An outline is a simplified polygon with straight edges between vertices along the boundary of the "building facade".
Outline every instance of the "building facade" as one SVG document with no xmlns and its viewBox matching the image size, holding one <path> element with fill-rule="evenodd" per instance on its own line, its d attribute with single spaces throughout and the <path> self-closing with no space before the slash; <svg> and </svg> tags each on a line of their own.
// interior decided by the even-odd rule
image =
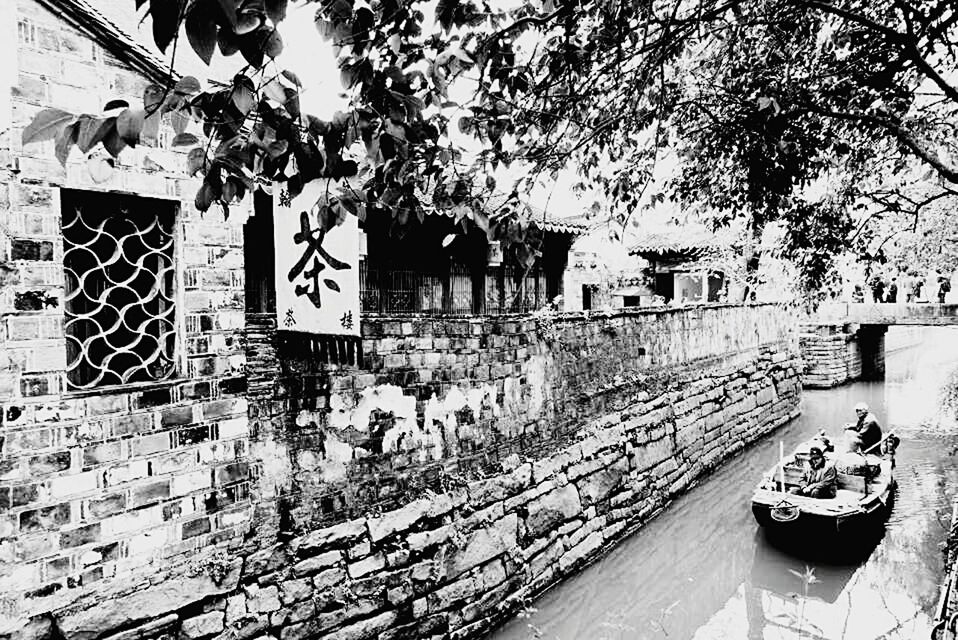
<svg viewBox="0 0 958 640">
<path fill-rule="evenodd" d="M 0 263 L 5 268 L 0 295 L 0 588 L 4 617 L 53 609 L 70 602 L 93 583 L 144 570 L 159 557 L 176 557 L 239 535 L 250 517 L 247 406 L 245 398 L 243 210 L 224 222 L 222 214 L 199 215 L 192 203 L 198 183 L 185 174 L 185 154 L 169 146 L 173 130 L 164 124 L 152 145 L 123 150 L 113 169 L 95 152 L 89 159 L 75 149 L 64 167 L 54 158 L 53 141 L 23 146 L 20 133 L 40 109 L 55 107 L 74 113 L 100 113 L 108 101 L 119 97 L 135 105 L 149 82 L 166 82 L 166 68 L 84 1 L 11 0 L 3 6 L 1 41 L 16 44 L 3 66 L 11 73 L 0 169 Z"/>
</svg>

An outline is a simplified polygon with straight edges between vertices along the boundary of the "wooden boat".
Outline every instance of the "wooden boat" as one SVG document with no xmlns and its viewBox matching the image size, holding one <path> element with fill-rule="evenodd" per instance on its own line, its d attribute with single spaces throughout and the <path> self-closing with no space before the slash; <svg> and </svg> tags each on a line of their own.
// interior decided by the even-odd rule
<svg viewBox="0 0 958 640">
<path fill-rule="evenodd" d="M 772 467 L 759 484 L 752 497 L 752 511 L 757 521 L 771 533 L 800 535 L 815 534 L 844 536 L 867 532 L 879 526 L 889 511 L 893 497 L 894 481 L 893 475 L 894 461 L 893 455 L 856 454 L 825 452 L 826 461 L 836 464 L 838 489 L 834 498 L 822 499 L 790 494 L 789 490 L 799 486 L 809 458 L 809 451 L 812 446 L 822 446 L 815 440 L 801 444 L 790 456 L 783 456 L 782 463 Z"/>
</svg>

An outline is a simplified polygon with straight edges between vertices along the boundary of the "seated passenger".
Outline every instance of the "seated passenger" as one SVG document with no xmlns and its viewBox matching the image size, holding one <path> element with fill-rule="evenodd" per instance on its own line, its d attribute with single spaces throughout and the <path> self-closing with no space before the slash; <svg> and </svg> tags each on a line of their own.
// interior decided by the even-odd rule
<svg viewBox="0 0 958 640">
<path fill-rule="evenodd" d="M 856 433 L 859 440 L 862 452 L 867 454 L 878 455 L 881 453 L 878 449 L 877 445 L 882 439 L 882 432 L 875 415 L 869 411 L 868 405 L 864 403 L 860 403 L 855 406 L 855 412 L 858 418 L 856 423 L 846 425 L 846 430 Z"/>
<path fill-rule="evenodd" d="M 837 490 L 837 473 L 834 465 L 826 460 L 821 449 L 814 445 L 810 450 L 809 466 L 803 474 L 801 486 L 792 489 L 790 493 L 816 498 L 834 498 Z"/>
</svg>

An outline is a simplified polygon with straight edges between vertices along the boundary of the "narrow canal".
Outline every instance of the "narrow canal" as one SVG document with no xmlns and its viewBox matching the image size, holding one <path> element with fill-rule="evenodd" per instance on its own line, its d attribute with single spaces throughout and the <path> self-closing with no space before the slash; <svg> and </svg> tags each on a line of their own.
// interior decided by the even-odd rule
<svg viewBox="0 0 958 640">
<path fill-rule="evenodd" d="M 943 572 L 940 544 L 947 534 L 951 500 L 958 482 L 958 467 L 954 463 L 958 440 L 954 410 L 944 409 L 941 402 L 958 377 L 958 329 L 928 328 L 920 344 L 888 355 L 885 382 L 852 384 L 835 390 L 805 392 L 802 416 L 735 459 L 675 502 L 668 510 L 591 567 L 552 590 L 492 635 L 493 640 L 636 640 L 640 639 L 747 640 L 797 639 L 908 640 L 928 638 Z M 776 459 L 780 439 L 788 450 L 823 429 L 837 436 L 842 423 L 853 420 L 853 405 L 861 401 L 868 402 L 886 430 L 893 429 L 901 438 L 896 475 L 899 485 L 895 505 L 882 539 L 864 549 L 867 559 L 844 565 L 798 558 L 771 545 L 761 533 L 750 512 L 749 499 L 754 485 Z"/>
</svg>

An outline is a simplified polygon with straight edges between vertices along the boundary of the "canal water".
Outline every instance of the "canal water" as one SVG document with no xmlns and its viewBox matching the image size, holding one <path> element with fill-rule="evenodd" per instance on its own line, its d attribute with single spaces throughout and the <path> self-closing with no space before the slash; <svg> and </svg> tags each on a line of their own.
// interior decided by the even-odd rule
<svg viewBox="0 0 958 640">
<path fill-rule="evenodd" d="M 907 640 L 928 638 L 943 572 L 941 544 L 948 532 L 952 496 L 958 483 L 958 429 L 953 408 L 942 407 L 958 377 L 958 329 L 927 328 L 920 344 L 888 355 L 885 382 L 858 383 L 831 390 L 804 392 L 803 415 L 740 455 L 675 502 L 665 512 L 596 563 L 550 591 L 490 636 L 495 640 L 643 640 L 788 640 L 792 639 Z M 886 431 L 892 429 L 901 439 L 896 472 L 899 485 L 893 510 L 880 541 L 863 541 L 862 559 L 840 563 L 799 557 L 768 542 L 752 517 L 749 498 L 759 478 L 777 459 L 780 440 L 788 451 L 822 429 L 839 436 L 840 426 L 854 418 L 852 407 L 861 400 L 870 404 Z"/>
</svg>

